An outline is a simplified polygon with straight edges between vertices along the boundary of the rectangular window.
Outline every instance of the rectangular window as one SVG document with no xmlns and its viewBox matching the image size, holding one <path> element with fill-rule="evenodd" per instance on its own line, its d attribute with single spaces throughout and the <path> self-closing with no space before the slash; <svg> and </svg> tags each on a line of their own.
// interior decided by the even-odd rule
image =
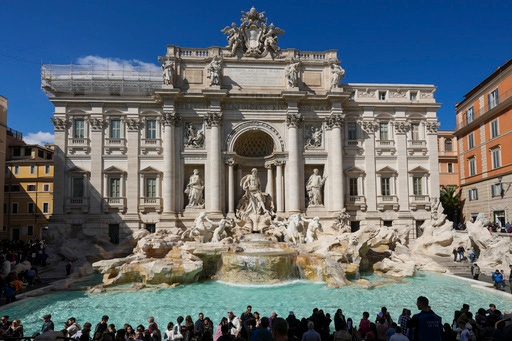
<svg viewBox="0 0 512 341">
<path fill-rule="evenodd" d="M 379 134 L 380 140 L 386 141 L 389 140 L 389 129 L 388 131 L 389 123 L 387 122 L 383 122 L 379 123 Z"/>
<path fill-rule="evenodd" d="M 378 96 L 379 96 L 379 100 L 386 100 L 386 91 L 379 91 Z"/>
<path fill-rule="evenodd" d="M 28 147 L 25 147 L 24 154 L 26 156 L 31 156 L 32 149 Z"/>
<path fill-rule="evenodd" d="M 49 212 L 49 203 L 43 203 L 43 212 L 44 214 L 48 214 Z"/>
<path fill-rule="evenodd" d="M 72 178 L 72 197 L 75 198 L 83 198 L 84 196 L 84 178 L 82 177 L 74 177 L 76 178 Z"/>
<path fill-rule="evenodd" d="M 50 184 L 43 184 L 43 191 L 45 192 L 49 192 L 50 190 Z"/>
<path fill-rule="evenodd" d="M 46 159 L 48 160 L 52 160 L 53 156 L 53 154 L 49 152 L 46 154 Z"/>
<path fill-rule="evenodd" d="M 4 185 L 4 192 L 9 192 L 9 185 Z"/>
<path fill-rule="evenodd" d="M 156 120 L 147 120 L 146 123 L 146 139 L 155 139 L 157 138 L 156 134 L 157 130 L 157 124 Z"/>
<path fill-rule="evenodd" d="M 13 156 L 20 156 L 21 154 L 21 148 L 19 147 L 14 147 L 13 150 Z"/>
<path fill-rule="evenodd" d="M 50 174 L 51 168 L 51 166 L 49 165 L 45 165 L 45 174 Z"/>
<path fill-rule="evenodd" d="M 468 134 L 468 148 L 470 149 L 474 148 L 474 136 L 473 132 L 472 132 Z"/>
<path fill-rule="evenodd" d="M 382 177 L 381 180 L 381 195 L 386 196 L 390 196 L 391 194 L 391 186 L 390 188 L 391 182 L 391 178 L 387 177 Z"/>
<path fill-rule="evenodd" d="M 17 214 L 18 212 L 18 203 L 12 203 L 12 212 L 13 214 Z"/>
<path fill-rule="evenodd" d="M 499 96 L 498 89 L 496 89 L 489 93 L 488 98 L 489 106 L 489 110 L 495 107 L 499 104 Z"/>
<path fill-rule="evenodd" d="M 499 133 L 498 128 L 498 119 L 496 119 L 490 122 L 491 135 L 491 139 L 492 138 L 498 137 Z"/>
<path fill-rule="evenodd" d="M 110 138 L 121 138 L 121 121 L 119 120 L 111 120 L 110 125 Z"/>
<path fill-rule="evenodd" d="M 358 192 L 358 178 L 349 178 L 349 195 L 351 196 L 355 196 L 359 195 Z"/>
<path fill-rule="evenodd" d="M 453 165 L 452 163 L 448 163 L 447 165 L 447 169 L 448 173 L 453 173 Z"/>
<path fill-rule="evenodd" d="M 110 184 L 109 189 L 109 197 L 115 198 L 119 198 L 121 195 L 120 191 L 121 179 L 119 178 L 110 178 L 109 180 Z"/>
<path fill-rule="evenodd" d="M 496 148 L 491 150 L 492 164 L 493 169 L 500 168 L 501 166 L 501 153 L 500 148 Z"/>
<path fill-rule="evenodd" d="M 35 204 L 31 202 L 29 204 L 28 202 L 27 213 L 34 213 L 35 211 Z"/>
<path fill-rule="evenodd" d="M 445 151 L 448 152 L 452 152 L 453 150 L 452 140 L 450 139 L 446 139 L 445 142 Z"/>
<path fill-rule="evenodd" d="M 11 192 L 19 192 L 20 190 L 20 186 L 18 184 L 14 184 L 12 185 L 11 186 Z"/>
<path fill-rule="evenodd" d="M 469 190 L 468 195 L 470 201 L 478 200 L 478 189 L 474 188 Z"/>
<path fill-rule="evenodd" d="M 44 151 L 42 150 L 38 150 L 38 157 L 40 158 L 44 158 Z"/>
<path fill-rule="evenodd" d="M 27 228 L 27 235 L 30 236 L 34 235 L 34 229 L 32 225 L 28 225 Z"/>
<path fill-rule="evenodd" d="M 466 112 L 466 124 L 467 124 L 471 123 L 474 119 L 474 107 L 470 107 Z"/>
<path fill-rule="evenodd" d="M 419 123 L 412 123 L 411 126 L 411 136 L 413 141 L 417 141 L 421 140 L 420 137 L 420 127 Z"/>
<path fill-rule="evenodd" d="M 30 192 L 37 191 L 36 185 L 34 184 L 28 184 L 27 187 L 27 191 Z"/>
<path fill-rule="evenodd" d="M 491 185 L 491 195 L 492 197 L 501 196 L 503 192 L 503 183 L 496 183 Z"/>
<path fill-rule="evenodd" d="M 157 197 L 156 188 L 156 178 L 146 178 L 145 181 L 145 197 L 153 198 Z"/>
<path fill-rule="evenodd" d="M 357 140 L 357 126 L 356 122 L 348 122 L 347 126 L 348 140 Z"/>
<path fill-rule="evenodd" d="M 476 175 L 476 159 L 473 157 L 468 160 L 469 168 L 469 175 L 472 176 Z"/>
<path fill-rule="evenodd" d="M 14 174 L 19 174 L 20 168 L 17 164 L 15 167 L 14 165 Z"/>
<path fill-rule="evenodd" d="M 413 101 L 417 100 L 417 92 L 415 91 L 411 91 L 410 94 L 410 100 Z"/>
<path fill-rule="evenodd" d="M 413 177 L 413 194 L 417 196 L 422 195 L 422 178 L 420 177 Z"/>
<path fill-rule="evenodd" d="M 35 165 L 31 165 L 30 168 L 30 174 L 35 174 L 36 166 Z"/>
<path fill-rule="evenodd" d="M 74 138 L 84 138 L 85 136 L 85 123 L 84 119 L 75 119 L 74 122 L 74 130 L 73 135 L 74 133 Z"/>
</svg>

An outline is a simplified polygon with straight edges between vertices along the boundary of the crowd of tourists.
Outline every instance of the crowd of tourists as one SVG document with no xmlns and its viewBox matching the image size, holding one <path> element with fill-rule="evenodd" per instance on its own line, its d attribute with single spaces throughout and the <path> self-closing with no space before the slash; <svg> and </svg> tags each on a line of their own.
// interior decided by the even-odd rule
<svg viewBox="0 0 512 341">
<path fill-rule="evenodd" d="M 37 341 L 49 341 L 65 337 L 80 341 L 288 341 L 402 341 L 406 340 L 423 341 L 463 341 L 512 340 L 512 313 L 506 312 L 502 313 L 494 304 L 490 304 L 488 309 L 480 308 L 475 313 L 471 312 L 469 305 L 463 304 L 460 310 L 455 311 L 453 320 L 443 324 L 442 319 L 432 310 L 426 297 L 419 296 L 416 303 L 419 313 L 413 315 L 410 309 L 404 308 L 401 315 L 395 320 L 385 307 L 373 315 L 365 311 L 359 321 L 355 318 L 346 318 L 341 309 L 336 310 L 333 317 L 321 309 L 315 308 L 309 317 L 297 317 L 292 310 L 285 319 L 278 317 L 274 311 L 268 317 L 261 315 L 250 306 L 238 317 L 230 309 L 217 325 L 203 314 L 199 313 L 196 322 L 190 315 L 177 317 L 176 321 L 171 321 L 160 326 L 154 317 L 149 317 L 146 324 L 138 324 L 135 328 L 127 322 L 120 328 L 109 322 L 109 316 L 104 315 L 96 325 L 86 321 L 82 327 L 75 317 L 70 317 L 62 327 L 55 326 L 50 314 L 44 315 L 41 330 L 30 334 Z M 20 319 L 9 320 L 9 316 L 2 316 L 0 327 L 0 339 L 11 339 L 24 336 L 23 326 Z"/>
<path fill-rule="evenodd" d="M 3 241 L 0 245 L 0 264 L 1 268 L 0 275 L 0 302 L 7 304 L 15 301 L 17 294 L 21 292 L 24 287 L 29 287 L 40 282 L 38 271 L 38 266 L 46 267 L 48 256 L 45 250 L 46 246 L 44 240 L 39 240 L 24 242 L 20 241 Z"/>
</svg>

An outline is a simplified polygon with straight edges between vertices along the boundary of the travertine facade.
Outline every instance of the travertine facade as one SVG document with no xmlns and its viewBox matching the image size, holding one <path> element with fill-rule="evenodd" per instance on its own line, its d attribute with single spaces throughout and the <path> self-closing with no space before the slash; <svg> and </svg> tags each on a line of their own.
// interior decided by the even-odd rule
<svg viewBox="0 0 512 341">
<path fill-rule="evenodd" d="M 186 49 L 168 45 L 165 56 L 161 57 L 162 71 L 127 72 L 76 67 L 43 66 L 43 85 L 55 107 L 53 122 L 55 127 L 55 193 L 53 222 L 75 228 L 82 227 L 91 234 L 108 234 L 113 242 L 139 228 L 153 229 L 189 225 L 201 209 L 207 211 L 210 217 L 234 216 L 243 191 L 240 181 L 255 168 L 261 181 L 261 190 L 270 195 L 276 215 L 284 217 L 297 212 L 320 217 L 324 222 L 332 219 L 345 207 L 350 214 L 353 227 L 367 224 L 412 226 L 431 217 L 431 201 L 439 196 L 436 112 L 439 106 L 434 99 L 435 86 L 431 85 L 385 84 L 342 84 L 345 71 L 340 67 L 336 51 L 310 52 L 278 48 L 277 38 L 283 31 L 267 23 L 262 14 L 252 10 L 244 14 L 241 26 L 226 27 L 223 32 L 229 35 L 227 48 Z M 326 178 L 321 190 L 321 204 L 309 204 L 306 183 L 315 168 Z M 189 206 L 188 183 L 196 168 L 204 184 L 204 201 Z"/>
</svg>

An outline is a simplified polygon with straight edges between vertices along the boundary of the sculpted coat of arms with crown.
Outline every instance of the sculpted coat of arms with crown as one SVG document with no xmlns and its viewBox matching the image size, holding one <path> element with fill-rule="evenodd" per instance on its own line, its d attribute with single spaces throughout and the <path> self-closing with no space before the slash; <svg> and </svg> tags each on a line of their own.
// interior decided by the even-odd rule
<svg viewBox="0 0 512 341">
<path fill-rule="evenodd" d="M 258 58 L 267 56 L 270 52 L 272 58 L 279 57 L 281 49 L 277 46 L 278 40 L 278 35 L 283 34 L 284 31 L 273 24 L 267 25 L 267 18 L 264 17 L 265 12 L 257 12 L 253 6 L 249 12 L 242 11 L 241 25 L 239 27 L 234 23 L 230 26 L 225 27 L 221 32 L 228 35 L 227 39 L 228 43 L 226 49 L 230 51 L 225 56 L 248 56 Z"/>
</svg>

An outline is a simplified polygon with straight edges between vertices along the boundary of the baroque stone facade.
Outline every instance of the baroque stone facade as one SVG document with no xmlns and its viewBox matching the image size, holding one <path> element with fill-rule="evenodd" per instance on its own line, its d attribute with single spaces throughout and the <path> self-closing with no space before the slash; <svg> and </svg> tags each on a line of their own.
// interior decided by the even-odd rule
<svg viewBox="0 0 512 341">
<path fill-rule="evenodd" d="M 242 178 L 257 168 L 262 191 L 270 195 L 276 215 L 282 217 L 301 212 L 308 216 L 318 216 L 324 221 L 333 221 L 344 208 L 349 213 L 353 228 L 370 224 L 375 225 L 414 226 L 431 217 L 430 202 L 439 195 L 436 112 L 439 106 L 434 97 L 435 87 L 431 85 L 377 84 L 343 84 L 345 70 L 341 69 L 336 51 L 314 52 L 279 48 L 277 37 L 285 32 L 267 23 L 264 14 L 252 9 L 244 14 L 241 26 L 226 27 L 222 32 L 228 35 L 228 46 L 191 49 L 168 45 L 165 56 L 159 58 L 163 70 L 114 75 L 113 70 L 81 70 L 79 76 L 67 66 L 43 65 L 42 83 L 55 107 L 53 122 L 55 127 L 55 190 L 53 223 L 109 236 L 112 243 L 140 228 L 157 228 L 188 227 L 202 209 L 211 217 L 233 216 L 244 191 L 240 185 Z M 321 190 L 322 204 L 309 205 L 306 182 L 315 169 L 326 179 Z M 201 178 L 196 187 L 188 186 L 193 174 Z M 195 200 L 202 199 L 198 205 L 189 205 L 191 189 Z"/>
</svg>

